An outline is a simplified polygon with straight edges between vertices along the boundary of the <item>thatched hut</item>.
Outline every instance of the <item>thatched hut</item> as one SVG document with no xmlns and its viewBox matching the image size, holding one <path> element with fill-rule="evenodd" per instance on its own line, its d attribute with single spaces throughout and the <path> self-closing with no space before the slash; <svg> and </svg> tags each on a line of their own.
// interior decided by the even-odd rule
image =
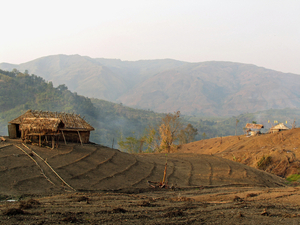
<svg viewBox="0 0 300 225">
<path fill-rule="evenodd" d="M 286 130 L 290 129 L 282 123 L 280 123 L 270 128 L 269 133 L 273 133 L 285 130 Z"/>
<path fill-rule="evenodd" d="M 41 137 L 43 136 L 47 141 L 47 137 L 52 137 L 52 145 L 54 139 L 63 141 L 68 142 L 72 142 L 89 143 L 90 131 L 95 129 L 83 119 L 79 115 L 66 113 L 48 112 L 28 110 L 27 112 L 15 119 L 9 122 L 8 129 L 10 138 L 21 138 L 24 140 L 30 139 L 35 136 L 39 136 L 39 142 L 41 145 Z"/>
<path fill-rule="evenodd" d="M 264 128 L 265 127 L 261 124 L 247 123 L 245 127 L 246 131 L 246 134 L 251 136 L 255 136 L 255 135 L 260 133 L 260 129 Z"/>
</svg>

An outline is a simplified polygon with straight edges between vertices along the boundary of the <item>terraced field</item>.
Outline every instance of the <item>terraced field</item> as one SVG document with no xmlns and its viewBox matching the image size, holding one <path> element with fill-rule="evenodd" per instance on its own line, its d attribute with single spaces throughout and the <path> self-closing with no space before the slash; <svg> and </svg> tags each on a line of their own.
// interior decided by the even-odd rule
<svg viewBox="0 0 300 225">
<path fill-rule="evenodd" d="M 236 162 L 210 155 L 204 155 L 188 153 L 162 154 L 129 154 L 98 145 L 88 144 L 83 146 L 72 144 L 65 145 L 61 144 L 58 149 L 41 148 L 33 145 L 24 145 L 17 140 L 9 140 L 0 143 L 0 222 L 4 224 L 63 224 L 67 223 L 90 224 L 298 224 L 300 220 L 299 206 L 300 190 L 298 186 L 292 187 L 286 186 L 286 180 L 266 172 Z M 167 180 L 172 189 L 151 188 L 146 181 L 158 181 L 162 180 L 166 162 L 167 162 Z"/>
<path fill-rule="evenodd" d="M 169 186 L 184 188 L 189 187 L 194 187 L 219 185 L 259 186 L 270 187 L 284 186 L 284 180 L 278 177 L 262 171 L 251 168 L 245 165 L 228 160 L 209 155 L 185 154 L 176 153 L 170 154 L 129 154 L 98 145 L 88 144 L 83 146 L 74 144 L 62 145 L 57 149 L 42 148 L 30 145 L 25 145 L 19 142 L 13 141 L 8 141 L 0 145 L 0 178 L 3 184 L 0 188 L 0 193 L 10 193 L 14 194 L 31 193 L 43 193 L 67 191 L 82 191 L 115 190 L 149 188 L 147 181 L 153 181 L 157 182 L 162 180 L 166 161 L 167 163 L 167 179 Z"/>
</svg>

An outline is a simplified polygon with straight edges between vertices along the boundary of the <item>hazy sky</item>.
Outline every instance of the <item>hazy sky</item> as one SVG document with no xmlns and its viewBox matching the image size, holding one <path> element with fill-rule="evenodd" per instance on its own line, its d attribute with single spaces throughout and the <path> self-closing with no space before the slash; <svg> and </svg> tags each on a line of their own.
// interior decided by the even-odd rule
<svg viewBox="0 0 300 225">
<path fill-rule="evenodd" d="M 74 1 L 66 0 L 39 0 L 35 1 L 31 0 L 7 0 L 1 1 L 0 26 L 1 30 L 0 39 L 0 62 L 16 63 L 17 64 L 29 61 L 44 56 L 58 54 L 77 54 L 94 58 L 117 58 L 123 60 L 158 59 L 169 58 L 191 62 L 214 61 L 228 61 L 248 63 L 284 72 L 290 72 L 300 74 L 300 0 L 294 0 L 134 0 L 94 0 Z"/>
</svg>

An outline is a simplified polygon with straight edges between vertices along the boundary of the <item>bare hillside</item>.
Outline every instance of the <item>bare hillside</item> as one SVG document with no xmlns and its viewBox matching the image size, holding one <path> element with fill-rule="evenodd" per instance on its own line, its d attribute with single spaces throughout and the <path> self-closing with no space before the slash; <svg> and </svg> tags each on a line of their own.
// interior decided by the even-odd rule
<svg viewBox="0 0 300 225">
<path fill-rule="evenodd" d="M 178 152 L 185 153 L 206 154 L 224 158 L 234 161 L 242 163 L 249 166 L 267 171 L 282 177 L 286 177 L 292 174 L 296 174 L 299 172 L 300 164 L 300 128 L 299 128 L 272 134 L 264 134 L 253 137 L 247 137 L 243 135 L 239 136 L 232 136 L 215 138 L 211 139 L 198 141 L 184 145 Z"/>
<path fill-rule="evenodd" d="M 300 102 L 297 95 L 299 91 L 300 76 L 293 74 L 287 74 L 253 65 L 229 62 L 203 62 L 188 64 L 156 74 L 138 85 L 120 97 L 119 100 L 128 106 L 146 109 L 150 108 L 157 112 L 173 112 L 178 110 L 187 115 L 194 115 L 225 116 L 238 115 L 247 112 L 252 112 L 261 111 L 269 109 L 296 108 L 300 107 Z"/>
</svg>

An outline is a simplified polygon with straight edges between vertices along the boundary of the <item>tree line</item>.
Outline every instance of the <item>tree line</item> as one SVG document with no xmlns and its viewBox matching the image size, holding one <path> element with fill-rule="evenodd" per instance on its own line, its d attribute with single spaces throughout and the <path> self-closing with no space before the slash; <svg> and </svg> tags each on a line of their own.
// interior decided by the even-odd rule
<svg viewBox="0 0 300 225">
<path fill-rule="evenodd" d="M 199 132 L 189 123 L 185 128 L 180 117 L 180 111 L 175 112 L 166 114 L 161 120 L 158 126 L 155 127 L 151 126 L 145 129 L 145 134 L 141 138 L 137 138 L 133 136 L 129 136 L 124 139 L 122 136 L 118 143 L 121 149 L 131 153 L 152 152 L 167 152 L 165 153 L 175 152 L 180 145 L 188 143 L 194 141 L 196 136 Z"/>
</svg>

